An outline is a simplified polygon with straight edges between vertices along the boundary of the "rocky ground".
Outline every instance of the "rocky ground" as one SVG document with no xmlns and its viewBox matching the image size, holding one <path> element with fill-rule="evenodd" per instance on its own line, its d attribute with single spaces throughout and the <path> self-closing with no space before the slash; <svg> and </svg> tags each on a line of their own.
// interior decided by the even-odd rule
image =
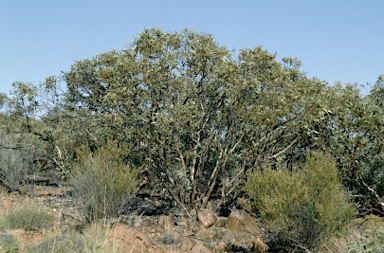
<svg viewBox="0 0 384 253">
<path fill-rule="evenodd" d="M 241 209 L 233 209 L 227 217 L 219 216 L 210 209 L 192 210 L 190 218 L 172 205 L 170 201 L 166 201 L 156 194 L 148 195 L 143 194 L 137 198 L 135 204 L 128 208 L 126 213 L 111 221 L 109 232 L 119 246 L 119 252 L 152 252 L 156 253 L 177 252 L 267 252 L 273 251 L 268 232 L 256 218 Z M 81 233 L 84 225 L 84 221 L 76 206 L 68 189 L 48 186 L 36 186 L 31 196 L 23 195 L 16 192 L 10 193 L 4 190 L 0 191 L 0 211 L 2 212 L 16 204 L 31 201 L 37 201 L 49 207 L 56 216 L 55 226 L 50 230 L 43 230 L 35 232 L 19 230 L 6 231 L 19 239 L 22 245 L 37 244 L 45 237 L 57 230 L 63 231 L 74 228 Z M 375 227 L 380 226 L 384 228 L 384 222 L 381 218 L 373 217 L 356 219 L 351 226 L 358 228 L 370 228 L 368 220 L 376 220 Z M 346 242 L 336 242 L 338 248 L 345 247 Z"/>
<path fill-rule="evenodd" d="M 168 201 L 163 200 L 159 195 L 154 194 L 148 197 L 144 194 L 136 199 L 135 204 L 128 208 L 126 213 L 122 214 L 119 218 L 110 222 L 110 233 L 117 241 L 121 252 L 229 252 L 267 252 L 268 246 L 262 241 L 263 230 L 258 224 L 257 220 L 243 210 L 235 210 L 227 217 L 219 217 L 211 209 L 192 210 L 190 218 L 181 212 Z M 25 231 L 21 229 L 13 230 L 8 232 L 18 238 L 22 245 L 36 244 L 53 231 L 59 230 L 63 231 L 74 228 L 80 232 L 85 224 L 82 216 L 78 210 L 68 189 L 48 186 L 36 186 L 32 195 L 25 195 L 14 192 L 10 193 L 3 189 L 0 194 L 0 210 L 3 212 L 14 205 L 31 201 L 37 201 L 49 207 L 56 216 L 56 222 L 53 230 L 31 231 Z"/>
</svg>

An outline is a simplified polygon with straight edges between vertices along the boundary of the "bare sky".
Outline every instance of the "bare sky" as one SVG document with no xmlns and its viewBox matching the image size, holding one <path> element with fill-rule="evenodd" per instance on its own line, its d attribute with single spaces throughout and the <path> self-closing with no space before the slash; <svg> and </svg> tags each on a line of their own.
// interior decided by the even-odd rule
<svg viewBox="0 0 384 253">
<path fill-rule="evenodd" d="M 315 77 L 332 83 L 336 81 L 357 83 L 361 84 L 374 83 L 379 75 L 384 73 L 384 0 L 362 1 L 332 1 L 250 0 L 246 1 L 204 0 L 187 1 L 179 0 L 123 0 L 119 1 L 75 0 L 58 1 L 52 0 L 0 0 L 0 91 L 9 94 L 12 82 L 20 80 L 37 84 L 48 76 L 59 75 L 61 71 L 67 71 L 75 61 L 93 57 L 97 53 L 123 49 L 125 45 L 130 44 L 135 36 L 146 28 L 158 27 L 165 31 L 179 31 L 187 27 L 197 31 L 213 34 L 220 45 L 233 49 L 251 48 L 261 45 L 265 49 L 278 54 L 278 58 L 283 57 L 297 57 L 304 65 L 303 70 L 311 77 Z"/>
</svg>

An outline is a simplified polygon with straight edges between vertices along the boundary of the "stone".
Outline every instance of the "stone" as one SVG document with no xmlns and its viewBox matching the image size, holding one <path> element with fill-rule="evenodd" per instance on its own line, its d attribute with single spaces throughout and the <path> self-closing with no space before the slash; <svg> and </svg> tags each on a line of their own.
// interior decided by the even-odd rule
<svg viewBox="0 0 384 253">
<path fill-rule="evenodd" d="M 191 251 L 194 253 L 213 253 L 212 249 L 206 245 L 204 244 L 198 243 L 194 245 Z"/>
<path fill-rule="evenodd" d="M 119 252 L 133 252 L 131 253 L 147 252 L 147 249 L 152 247 L 154 245 L 153 244 L 151 240 L 148 236 L 141 232 L 129 227 L 125 225 L 118 225 L 110 230 L 111 237 L 117 239 Z"/>
<path fill-rule="evenodd" d="M 170 215 L 169 216 L 161 215 L 159 219 L 158 224 L 159 225 L 165 230 L 167 230 L 174 226 L 174 217 Z"/>
<path fill-rule="evenodd" d="M 176 221 L 178 222 L 176 222 L 179 227 L 184 227 L 182 228 L 188 229 L 188 220 L 185 218 L 181 218 Z"/>
<path fill-rule="evenodd" d="M 216 215 L 212 210 L 208 209 L 203 209 L 198 212 L 198 218 L 203 225 L 205 227 L 209 227 L 213 225 L 216 221 L 217 220 Z"/>
<path fill-rule="evenodd" d="M 184 232 L 179 236 L 184 237 L 193 236 L 195 233 L 193 230 L 188 230 Z"/>
<path fill-rule="evenodd" d="M 156 232 L 163 233 L 164 231 L 164 229 L 160 226 L 156 226 L 151 230 Z"/>
<path fill-rule="evenodd" d="M 152 224 L 150 222 L 146 221 L 145 221 L 141 223 L 139 227 L 135 228 L 143 232 L 150 232 L 153 228 Z"/>
<path fill-rule="evenodd" d="M 206 241 L 210 243 L 216 242 L 218 240 L 223 239 L 214 231 L 206 228 L 202 228 L 197 232 L 195 236 L 198 238 L 199 238 L 204 241 Z"/>
<path fill-rule="evenodd" d="M 237 241 L 232 231 L 227 231 L 222 237 L 223 240 L 233 242 L 231 243 L 235 243 Z"/>
<path fill-rule="evenodd" d="M 180 250 L 183 251 L 187 251 L 192 249 L 195 244 L 197 244 L 197 241 L 193 239 L 187 239 L 183 241 L 182 242 L 180 246 Z"/>
<path fill-rule="evenodd" d="M 225 217 L 221 217 L 216 221 L 217 222 L 213 225 L 218 228 L 225 227 L 227 220 Z"/>
<path fill-rule="evenodd" d="M 220 242 L 219 243 L 216 247 L 216 251 L 223 251 L 227 246 L 225 242 L 222 241 Z"/>
<path fill-rule="evenodd" d="M 259 253 L 263 253 L 268 252 L 269 246 L 263 242 L 260 238 L 256 238 L 251 241 L 250 249 L 254 251 Z"/>
<path fill-rule="evenodd" d="M 154 203 L 155 208 L 159 209 L 160 208 L 163 206 L 162 203 L 156 200 Z"/>
<path fill-rule="evenodd" d="M 229 215 L 227 223 L 227 228 L 232 231 L 242 232 L 247 233 L 254 235 L 260 236 L 262 232 L 262 230 L 257 223 L 255 219 L 243 210 L 235 210 Z"/>
</svg>

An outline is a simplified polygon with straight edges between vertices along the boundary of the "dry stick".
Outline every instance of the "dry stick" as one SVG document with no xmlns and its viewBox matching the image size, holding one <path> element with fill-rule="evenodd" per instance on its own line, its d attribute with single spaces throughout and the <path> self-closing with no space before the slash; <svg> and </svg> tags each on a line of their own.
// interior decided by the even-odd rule
<svg viewBox="0 0 384 253">
<path fill-rule="evenodd" d="M 217 177 L 219 173 L 216 173 L 217 169 L 218 170 L 223 153 L 223 150 L 221 150 L 220 154 L 217 160 L 216 165 L 210 179 L 210 181 L 213 175 L 214 177 L 212 182 L 211 185 L 209 180 L 208 185 L 208 187 L 207 185 L 208 191 L 203 199 L 203 208 L 205 208 L 208 201 L 210 195 L 212 191 L 216 181 Z"/>
<path fill-rule="evenodd" d="M 251 152 L 250 150 L 244 160 L 242 167 L 242 168 L 239 173 L 232 178 L 230 182 L 228 182 L 225 186 L 225 188 L 229 188 L 227 187 L 229 186 L 239 177 L 244 173 L 246 165 L 246 161 L 248 157 Z"/>
<path fill-rule="evenodd" d="M 65 174 L 67 173 L 65 169 L 64 162 L 63 164 L 63 159 L 61 153 L 61 152 L 57 145 L 52 142 L 52 143 L 58 152 L 58 153 L 60 160 L 61 164 L 61 168 L 64 175 Z"/>
<path fill-rule="evenodd" d="M 161 180 L 164 186 L 168 191 L 171 195 L 174 200 L 185 210 L 189 218 L 191 218 L 191 216 L 187 209 L 186 208 L 176 197 L 173 192 L 169 189 L 168 185 L 167 185 L 162 177 L 160 177 Z"/>
<path fill-rule="evenodd" d="M 175 174 L 174 170 L 171 170 L 172 175 L 174 179 L 174 183 L 176 187 L 176 195 L 178 195 L 180 199 L 181 201 L 182 199 L 180 188 L 180 185 L 177 180 L 177 178 Z M 161 159 L 163 160 L 164 164 L 168 164 L 165 149 L 164 151 L 164 158 L 162 155 Z M 162 145 L 166 142 L 165 140 Z"/>
<path fill-rule="evenodd" d="M 191 218 L 191 216 L 185 206 L 179 201 L 175 195 L 168 186 L 165 182 L 163 178 L 164 177 L 161 177 L 160 173 L 160 169 L 158 168 L 157 170 L 159 175 L 158 175 L 161 180 L 163 185 L 171 195 L 174 200 L 185 210 L 189 218 Z M 165 160 L 167 158 L 161 157 L 161 159 Z"/>
<path fill-rule="evenodd" d="M 100 145 L 100 143 L 95 136 L 91 133 L 90 133 L 88 129 L 85 129 L 86 132 L 93 138 L 96 143 Z"/>
<path fill-rule="evenodd" d="M 65 220 L 65 216 L 69 217 L 80 223 L 82 223 L 82 221 L 69 214 L 62 212 L 61 213 L 62 215 Z"/>
<path fill-rule="evenodd" d="M 197 152 L 197 148 L 200 142 L 200 133 L 199 131 L 199 135 L 196 143 L 193 149 L 193 157 L 191 171 L 191 182 L 193 185 L 193 187 L 191 199 L 191 206 L 195 205 L 194 204 L 194 201 L 196 193 L 196 185 L 195 176 L 196 166 Z"/>
<path fill-rule="evenodd" d="M 61 165 L 60 167 L 64 175 L 65 173 L 66 175 L 65 167 L 63 161 L 63 160 L 60 149 L 58 147 L 54 142 L 53 140 L 50 140 L 46 138 L 42 138 L 44 137 L 40 134 L 34 131 L 33 132 L 31 128 L 29 124 L 29 122 L 27 126 L 29 132 L 40 137 L 43 140 L 51 142 L 51 143 L 55 148 L 58 152 L 59 157 L 61 161 Z M 29 119 L 27 116 L 27 120 L 29 121 Z M 59 164 L 56 160 L 55 162 L 58 164 Z"/>
<path fill-rule="evenodd" d="M 149 167 L 150 166 L 146 165 L 147 166 L 143 165 L 142 168 L 145 167 L 147 168 L 143 169 L 139 169 L 141 170 L 139 174 L 139 175 L 143 175 L 145 172 L 149 171 Z M 144 182 L 141 182 L 138 188 L 141 189 L 146 183 L 147 185 L 148 180 L 148 176 L 145 176 L 144 180 L 142 181 Z"/>
<path fill-rule="evenodd" d="M 268 157 L 268 159 L 274 158 L 285 152 L 291 147 L 293 146 L 293 144 L 297 142 L 297 139 L 294 140 L 294 141 L 283 150 L 276 154 L 272 156 Z"/>
<path fill-rule="evenodd" d="M 202 125 L 201 129 L 199 130 L 196 145 L 194 146 L 193 153 L 193 157 L 191 173 L 191 182 L 193 185 L 192 195 L 191 200 L 191 206 L 195 205 L 194 204 L 194 201 L 196 194 L 197 179 L 200 173 L 200 170 L 201 166 L 198 166 L 197 172 L 196 169 L 197 151 L 197 149 L 200 144 L 200 140 L 202 133 L 203 130 L 209 119 L 209 117 L 207 117 L 205 121 Z M 195 176 L 195 172 L 196 174 L 196 179 Z"/>
<path fill-rule="evenodd" d="M 184 171 L 183 176 L 185 181 L 187 181 L 187 176 L 186 172 L 187 168 L 185 163 L 184 158 L 178 146 L 176 144 L 176 148 L 180 158 L 177 158 L 175 159 L 181 161 L 183 168 Z M 180 200 L 182 196 L 181 197 L 181 192 L 180 195 Z M 188 198 L 187 196 L 184 197 Z M 188 200 L 189 202 L 191 201 L 189 200 Z M 184 194 L 186 195 L 185 192 Z"/>
<path fill-rule="evenodd" d="M 375 190 L 370 187 L 365 183 L 361 177 L 360 178 L 363 184 L 367 189 L 373 193 L 378 200 L 379 203 L 382 207 L 384 210 L 384 202 L 382 202 L 380 197 L 376 192 Z"/>
<path fill-rule="evenodd" d="M 0 143 L 0 148 L 7 149 L 17 150 L 28 149 L 32 149 L 37 146 L 33 145 L 34 144 L 27 144 L 23 143 L 23 145 L 28 145 L 32 147 L 28 148 L 16 147 L 11 147 L 5 146 L 1 144 Z M 16 145 L 20 145 L 22 143 L 15 143 Z"/>
</svg>

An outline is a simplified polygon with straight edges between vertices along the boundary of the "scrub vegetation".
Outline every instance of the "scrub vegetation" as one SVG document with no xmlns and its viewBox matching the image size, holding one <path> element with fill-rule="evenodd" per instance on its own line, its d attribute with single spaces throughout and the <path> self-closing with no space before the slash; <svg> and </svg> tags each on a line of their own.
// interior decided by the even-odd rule
<svg viewBox="0 0 384 253">
<path fill-rule="evenodd" d="M 70 187 L 77 203 L 88 223 L 119 218 L 139 190 L 158 191 L 167 199 L 173 202 L 189 217 L 192 210 L 210 207 L 220 213 L 239 203 L 260 217 L 262 222 L 286 244 L 291 251 L 319 251 L 329 238 L 340 235 L 347 223 L 356 216 L 369 213 L 384 214 L 384 76 L 379 76 L 368 94 L 361 94 L 357 84 L 329 84 L 323 80 L 307 76 L 300 68 L 302 63 L 296 58 L 276 59 L 276 55 L 260 47 L 239 50 L 236 54 L 218 43 L 212 35 L 186 29 L 179 32 L 166 32 L 154 28 L 143 30 L 126 49 L 98 54 L 92 58 L 74 62 L 67 71 L 58 76 L 51 76 L 38 85 L 19 81 L 14 82 L 10 96 L 0 93 L 0 184 L 8 190 L 28 194 L 43 178 L 53 185 Z M 64 244 L 71 241 L 71 236 L 57 235 L 57 240 Z M 25 229 L 37 229 L 41 225 L 22 223 Z M 49 238 L 41 246 L 51 251 Z M 75 238 L 73 245 L 85 246 L 83 242 Z M 368 237 L 359 237 L 358 243 L 367 243 Z M 0 240 L 12 241 L 6 234 Z"/>
</svg>

